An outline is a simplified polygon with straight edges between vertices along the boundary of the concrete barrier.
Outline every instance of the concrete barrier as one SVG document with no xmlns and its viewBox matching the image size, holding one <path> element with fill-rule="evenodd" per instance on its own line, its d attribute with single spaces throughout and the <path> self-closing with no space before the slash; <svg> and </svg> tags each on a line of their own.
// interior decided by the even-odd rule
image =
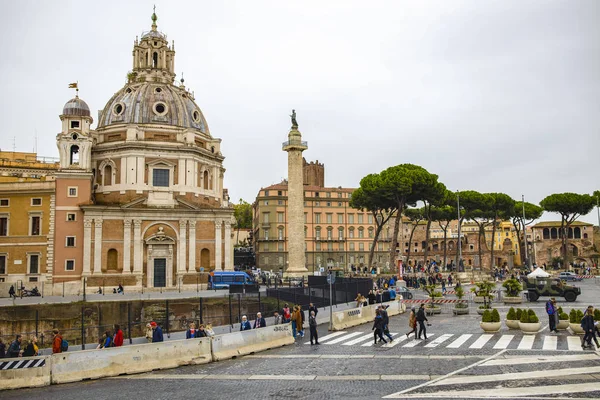
<svg viewBox="0 0 600 400">
<path fill-rule="evenodd" d="M 110 348 L 106 349 L 80 351 L 71 353 L 67 352 L 52 355 L 51 376 L 52 384 L 72 382 L 88 379 L 96 379 L 106 377 L 147 372 L 154 370 L 173 368 L 184 365 L 206 364 L 212 361 L 211 350 L 211 338 L 206 338 L 182 340 Z"/>
<path fill-rule="evenodd" d="M 337 331 L 346 329 L 350 327 L 356 326 L 367 323 L 373 322 L 376 314 L 376 310 L 379 304 L 372 305 L 349 309 L 347 310 L 333 313 L 332 319 L 333 321 L 333 331 Z M 406 309 L 405 305 L 396 300 L 383 303 L 383 305 L 388 306 L 387 311 L 389 317 L 403 313 Z"/>
<path fill-rule="evenodd" d="M 40 357 L 14 358 L 6 358 L 0 359 L 0 390 L 11 389 L 17 389 L 31 387 L 39 387 L 51 385 L 51 357 L 47 356 Z"/>
<path fill-rule="evenodd" d="M 294 343 L 295 341 L 292 335 L 291 323 L 288 323 L 240 332 L 236 332 L 215 336 L 212 345 L 212 357 L 213 361 L 217 361 L 257 352 Z"/>
</svg>

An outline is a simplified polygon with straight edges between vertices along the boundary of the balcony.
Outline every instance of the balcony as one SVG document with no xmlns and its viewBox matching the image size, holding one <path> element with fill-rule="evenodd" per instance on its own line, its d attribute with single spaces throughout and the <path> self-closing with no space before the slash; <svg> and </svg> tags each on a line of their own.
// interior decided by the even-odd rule
<svg viewBox="0 0 600 400">
<path fill-rule="evenodd" d="M 282 143 L 282 150 L 286 151 L 289 150 L 305 150 L 308 148 L 307 141 L 294 140 L 290 140 Z"/>
<path fill-rule="evenodd" d="M 270 237 L 266 238 L 262 237 L 263 238 L 258 238 L 257 241 L 262 242 L 277 242 L 282 241 L 282 242 L 287 240 L 287 238 L 281 237 L 283 238 L 274 237 Z"/>
</svg>

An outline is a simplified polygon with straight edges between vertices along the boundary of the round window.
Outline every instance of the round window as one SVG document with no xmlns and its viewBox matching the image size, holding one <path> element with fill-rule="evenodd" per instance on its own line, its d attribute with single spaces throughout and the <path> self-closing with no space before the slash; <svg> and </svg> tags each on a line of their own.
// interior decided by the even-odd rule
<svg viewBox="0 0 600 400">
<path fill-rule="evenodd" d="M 124 109 L 124 105 L 120 103 L 118 104 L 116 104 L 113 109 L 114 114 L 119 115 L 121 115 L 123 113 Z"/>
<path fill-rule="evenodd" d="M 161 93 L 162 91 L 163 90 L 159 87 L 158 87 L 154 89 L 155 93 Z"/>
<path fill-rule="evenodd" d="M 161 116 L 167 113 L 167 107 L 165 103 L 159 102 L 154 104 L 154 111 L 157 115 Z"/>
<path fill-rule="evenodd" d="M 73 134 L 72 137 L 73 140 L 77 140 L 78 139 L 78 135 L 77 134 Z"/>
<path fill-rule="evenodd" d="M 200 119 L 200 113 L 196 110 L 194 111 L 193 111 L 192 115 L 194 122 L 198 122 Z"/>
<path fill-rule="evenodd" d="M 126 90 L 126 94 L 127 92 L 128 94 L 132 92 L 131 88 L 127 88 Z"/>
</svg>

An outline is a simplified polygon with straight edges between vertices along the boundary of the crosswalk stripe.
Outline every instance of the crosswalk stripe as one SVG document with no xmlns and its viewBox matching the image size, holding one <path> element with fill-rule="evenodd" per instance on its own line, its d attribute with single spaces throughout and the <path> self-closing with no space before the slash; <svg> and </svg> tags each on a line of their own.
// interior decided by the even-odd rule
<svg viewBox="0 0 600 400">
<path fill-rule="evenodd" d="M 517 349 L 522 350 L 528 350 L 532 348 L 536 335 L 524 335 L 517 348 Z"/>
<path fill-rule="evenodd" d="M 373 339 L 374 335 L 373 333 L 369 333 L 356 339 L 354 339 L 345 343 L 343 343 L 343 345 L 348 346 L 357 344 L 369 339 Z"/>
<path fill-rule="evenodd" d="M 484 366 L 518 365 L 531 364 L 550 363 L 584 361 L 600 361 L 600 356 L 594 353 L 594 354 L 563 355 L 544 356 L 537 355 L 522 357 L 493 359 L 479 365 Z"/>
<path fill-rule="evenodd" d="M 321 338 L 319 338 L 319 341 L 322 342 L 336 337 L 347 333 L 344 331 L 337 331 L 339 332 L 334 332 Z M 304 344 L 310 344 L 310 341 L 309 341 Z"/>
<path fill-rule="evenodd" d="M 502 335 L 498 342 L 494 345 L 493 349 L 506 349 L 514 337 L 514 335 Z"/>
<path fill-rule="evenodd" d="M 571 351 L 583 351 L 582 347 L 581 346 L 581 339 L 577 336 L 569 336 L 568 338 L 567 336 L 568 349 Z"/>
<path fill-rule="evenodd" d="M 393 342 L 385 344 L 382 347 L 390 348 L 395 346 L 408 339 L 406 335 L 402 335 L 399 337 L 395 337 Z"/>
<path fill-rule="evenodd" d="M 544 336 L 544 340 L 542 349 L 545 350 L 556 350 L 557 346 L 557 337 L 555 336 Z"/>
<path fill-rule="evenodd" d="M 364 344 L 362 344 L 362 347 L 369 347 L 374 346 L 374 340 L 372 341 L 370 341 Z M 389 334 L 393 337 L 392 338 L 399 334 L 397 333 L 391 333 Z M 386 338 L 388 337 L 384 335 L 384 339 L 389 342 L 389 338 Z"/>
<path fill-rule="evenodd" d="M 363 332 L 355 332 L 342 336 L 341 336 L 329 341 L 326 343 L 327 345 L 339 343 L 356 336 L 359 335 L 363 334 Z"/>
<path fill-rule="evenodd" d="M 481 349 L 493 336 L 493 334 L 483 334 L 468 348 L 475 349 Z"/>
<path fill-rule="evenodd" d="M 458 348 L 462 345 L 469 339 L 474 335 L 471 334 L 462 334 L 460 337 L 448 345 L 447 348 Z"/>
<path fill-rule="evenodd" d="M 419 344 L 425 342 L 422 340 L 416 339 L 408 343 L 401 347 L 405 347 L 409 348 L 417 346 Z M 436 334 L 430 334 L 427 336 L 431 337 L 435 335 Z"/>
<path fill-rule="evenodd" d="M 452 334 L 443 334 L 434 340 L 430 343 L 426 345 L 425 346 L 425 347 L 430 348 L 436 347 L 445 341 L 449 339 L 454 335 Z"/>
</svg>

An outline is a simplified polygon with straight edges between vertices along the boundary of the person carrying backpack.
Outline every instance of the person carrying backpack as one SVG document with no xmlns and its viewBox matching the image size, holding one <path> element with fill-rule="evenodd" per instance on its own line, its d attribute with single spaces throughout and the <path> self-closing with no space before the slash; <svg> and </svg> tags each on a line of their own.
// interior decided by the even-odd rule
<svg viewBox="0 0 600 400">
<path fill-rule="evenodd" d="M 283 322 L 286 323 L 290 322 L 291 318 L 291 314 L 290 309 L 287 303 L 286 303 L 282 311 L 283 318 Z"/>
<path fill-rule="evenodd" d="M 11 344 L 8 349 L 7 353 L 7 357 L 12 358 L 16 358 L 20 356 L 21 348 L 21 344 L 22 338 L 20 334 L 17 334 L 15 340 Z"/>
<path fill-rule="evenodd" d="M 54 328 L 53 332 L 53 336 L 52 349 L 53 354 L 63 352 L 63 347 L 62 345 L 63 339 L 58 330 Z"/>
<path fill-rule="evenodd" d="M 104 342 L 103 340 L 102 348 L 107 348 L 114 347 L 113 337 L 110 331 L 111 330 L 106 330 L 104 335 L 103 338 Z"/>
</svg>

